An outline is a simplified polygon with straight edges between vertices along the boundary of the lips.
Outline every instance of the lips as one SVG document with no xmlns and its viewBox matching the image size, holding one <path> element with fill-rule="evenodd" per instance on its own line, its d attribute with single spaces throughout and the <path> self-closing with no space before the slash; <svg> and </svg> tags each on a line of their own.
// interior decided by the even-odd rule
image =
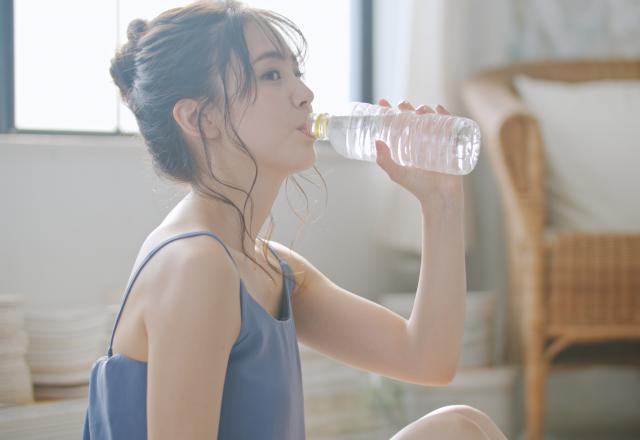
<svg viewBox="0 0 640 440">
<path fill-rule="evenodd" d="M 297 130 L 300 131 L 307 136 L 313 138 L 313 137 L 309 129 L 308 120 L 308 118 L 304 123 L 297 127 Z"/>
</svg>

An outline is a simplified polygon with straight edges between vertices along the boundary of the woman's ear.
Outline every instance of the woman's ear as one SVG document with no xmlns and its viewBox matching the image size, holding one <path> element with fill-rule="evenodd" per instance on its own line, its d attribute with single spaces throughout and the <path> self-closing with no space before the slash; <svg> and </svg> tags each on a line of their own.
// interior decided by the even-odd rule
<svg viewBox="0 0 640 440">
<path fill-rule="evenodd" d="M 176 122 L 186 135 L 199 139 L 200 135 L 197 118 L 201 104 L 196 100 L 189 98 L 184 98 L 175 103 L 173 110 L 173 116 Z M 201 127 L 207 139 L 215 139 L 219 137 L 221 133 L 219 126 L 219 121 L 214 110 L 209 106 L 202 109 L 201 121 Z"/>
</svg>

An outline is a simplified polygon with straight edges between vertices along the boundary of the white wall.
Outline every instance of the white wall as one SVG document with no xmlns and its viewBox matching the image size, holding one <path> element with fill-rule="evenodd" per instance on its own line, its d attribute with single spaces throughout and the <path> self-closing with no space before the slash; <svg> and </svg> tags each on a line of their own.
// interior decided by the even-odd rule
<svg viewBox="0 0 640 440">
<path fill-rule="evenodd" d="M 3 205 L 0 221 L 0 293 L 22 293 L 32 304 L 70 305 L 102 303 L 106 295 L 120 297 L 130 274 L 133 262 L 143 241 L 187 190 L 158 178 L 152 168 L 146 151 L 141 142 L 100 136 L 61 137 L 32 135 L 24 136 L 0 135 L 0 195 Z M 317 165 L 328 184 L 328 204 L 323 213 L 324 194 L 302 179 L 298 179 L 309 196 L 315 223 L 304 226 L 293 247 L 340 285 L 361 295 L 372 298 L 397 286 L 388 269 L 392 255 L 384 255 L 370 237 L 377 218 L 384 207 L 380 202 L 390 181 L 376 163 L 345 160 L 325 146 L 317 147 L 318 155 Z M 289 245 L 298 232 L 301 223 L 288 206 L 283 186 L 274 206 L 276 225 L 272 239 Z M 288 188 L 291 204 L 298 209 L 304 208 L 304 200 L 298 196 L 294 184 Z M 305 171 L 305 175 L 321 186 L 320 180 L 313 171 Z"/>
</svg>

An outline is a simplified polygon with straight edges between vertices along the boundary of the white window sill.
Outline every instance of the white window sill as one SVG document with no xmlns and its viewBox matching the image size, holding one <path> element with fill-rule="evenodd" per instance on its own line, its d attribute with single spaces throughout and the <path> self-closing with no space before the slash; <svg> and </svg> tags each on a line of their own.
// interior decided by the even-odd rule
<svg viewBox="0 0 640 440">
<path fill-rule="evenodd" d="M 81 134 L 77 135 L 69 134 L 39 134 L 11 133 L 9 134 L 0 134 L 0 145 L 7 145 L 37 147 L 56 146 L 65 147 L 76 146 L 86 148 L 112 148 L 116 147 L 131 148 L 142 148 L 144 145 L 141 137 L 130 135 L 101 135 Z"/>
<path fill-rule="evenodd" d="M 0 148 L 5 145 L 37 148 L 57 146 L 65 148 L 71 147 L 99 149 L 106 149 L 121 148 L 127 150 L 136 151 L 136 149 L 146 149 L 141 135 L 102 135 L 80 134 L 42 134 L 20 133 L 10 133 L 8 134 L 0 134 Z M 317 156 L 326 162 L 335 163 L 340 163 L 346 161 L 355 165 L 369 163 L 364 161 L 352 160 L 347 159 L 335 152 L 328 142 L 317 142 L 315 146 Z"/>
</svg>

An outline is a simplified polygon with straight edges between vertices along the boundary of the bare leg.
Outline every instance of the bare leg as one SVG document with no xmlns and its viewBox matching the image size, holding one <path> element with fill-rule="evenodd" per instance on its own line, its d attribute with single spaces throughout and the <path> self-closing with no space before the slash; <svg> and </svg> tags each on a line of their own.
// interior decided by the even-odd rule
<svg viewBox="0 0 640 440">
<path fill-rule="evenodd" d="M 449 409 L 473 420 L 487 435 L 490 439 L 503 440 L 509 440 L 491 418 L 483 412 L 473 407 L 466 405 L 450 405 L 431 412 L 434 413 Z"/>
<path fill-rule="evenodd" d="M 406 426 L 389 440 L 490 440 L 476 424 L 468 418 L 454 412 L 449 412 L 440 414 L 428 414 Z"/>
<path fill-rule="evenodd" d="M 482 412 L 472 407 L 464 405 L 450 405 L 436 410 L 409 424 L 393 436 L 391 440 L 455 440 L 459 439 L 470 440 L 507 440 L 504 435 L 490 418 Z"/>
</svg>

